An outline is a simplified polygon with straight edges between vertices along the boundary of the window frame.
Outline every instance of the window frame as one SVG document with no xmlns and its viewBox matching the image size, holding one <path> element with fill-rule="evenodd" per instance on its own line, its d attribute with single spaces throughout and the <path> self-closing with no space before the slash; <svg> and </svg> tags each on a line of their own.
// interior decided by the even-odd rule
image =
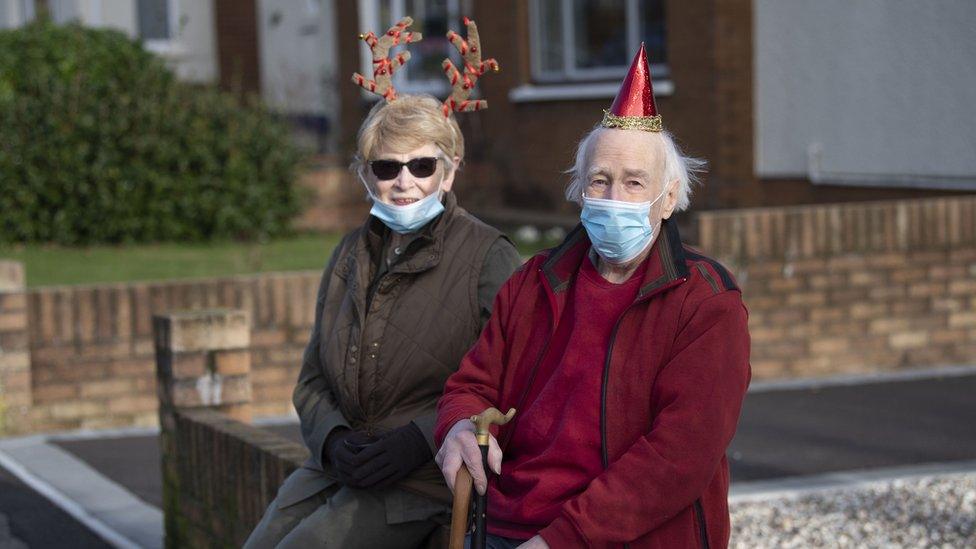
<svg viewBox="0 0 976 549">
<path fill-rule="evenodd" d="M 576 56 L 575 37 L 575 27 L 572 14 L 573 10 L 573 0 L 558 0 L 561 4 L 559 25 L 561 29 L 563 66 L 563 71 L 543 71 L 541 40 L 545 39 L 540 28 L 542 21 L 542 0 L 530 0 L 529 19 L 529 32 L 531 44 L 531 77 L 534 82 L 542 84 L 551 84 L 581 82 L 593 82 L 617 80 L 625 76 L 629 67 L 628 63 L 618 67 L 577 68 L 574 61 Z M 625 0 L 627 44 L 628 51 L 636 52 L 640 44 L 639 13 L 639 0 Z M 652 79 L 669 79 L 670 73 L 668 63 L 649 63 Z"/>
<path fill-rule="evenodd" d="M 179 33 L 180 11 L 180 0 L 165 0 L 167 4 L 167 14 L 169 29 L 169 37 L 165 39 L 146 39 L 142 37 L 139 25 L 139 4 L 138 0 L 134 0 L 136 20 L 135 31 L 136 36 L 142 41 L 147 50 L 160 55 L 179 53 Z"/>
</svg>

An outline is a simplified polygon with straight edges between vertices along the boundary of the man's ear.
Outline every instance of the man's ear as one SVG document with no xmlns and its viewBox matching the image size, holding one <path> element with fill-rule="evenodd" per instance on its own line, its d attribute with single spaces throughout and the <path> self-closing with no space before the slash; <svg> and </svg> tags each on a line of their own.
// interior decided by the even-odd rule
<svg viewBox="0 0 976 549">
<path fill-rule="evenodd" d="M 678 180 L 674 180 L 670 183 L 670 187 L 664 198 L 664 207 L 662 219 L 669 219 L 673 214 L 678 202 L 679 190 L 679 184 Z"/>
</svg>

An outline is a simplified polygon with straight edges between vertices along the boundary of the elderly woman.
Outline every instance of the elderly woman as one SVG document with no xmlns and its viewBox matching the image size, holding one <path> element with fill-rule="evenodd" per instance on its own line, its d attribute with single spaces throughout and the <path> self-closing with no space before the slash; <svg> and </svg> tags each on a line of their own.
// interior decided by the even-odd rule
<svg viewBox="0 0 976 549">
<path fill-rule="evenodd" d="M 364 225 L 345 236 L 334 252 L 324 272 L 318 294 L 315 320 L 293 400 L 300 419 L 302 436 L 311 455 L 307 462 L 286 480 L 245 547 L 409 547 L 418 545 L 438 526 L 438 515 L 446 515 L 450 495 L 432 458 L 435 451 L 433 433 L 437 400 L 447 379 L 477 337 L 490 314 L 493 296 L 521 261 L 515 249 L 503 235 L 459 207 L 452 189 L 464 152 L 464 139 L 452 114 L 446 117 L 441 103 L 429 96 L 403 96 L 373 108 L 359 131 L 355 170 L 374 204 Z"/>
</svg>

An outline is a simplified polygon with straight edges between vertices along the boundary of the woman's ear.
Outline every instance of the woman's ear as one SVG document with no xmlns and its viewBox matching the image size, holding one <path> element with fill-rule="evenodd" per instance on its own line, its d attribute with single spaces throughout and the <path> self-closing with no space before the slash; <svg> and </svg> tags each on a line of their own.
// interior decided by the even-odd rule
<svg viewBox="0 0 976 549">
<path fill-rule="evenodd" d="M 451 191 L 455 176 L 459 168 L 460 162 L 460 157 L 455 157 L 450 160 L 444 159 L 445 167 L 445 173 L 441 185 L 441 190 L 446 193 Z"/>
</svg>

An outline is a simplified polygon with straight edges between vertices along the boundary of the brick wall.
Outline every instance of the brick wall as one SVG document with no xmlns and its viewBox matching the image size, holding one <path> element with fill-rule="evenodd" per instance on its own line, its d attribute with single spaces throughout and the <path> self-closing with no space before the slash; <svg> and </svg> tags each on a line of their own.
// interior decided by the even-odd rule
<svg viewBox="0 0 976 549">
<path fill-rule="evenodd" d="M 820 375 L 970 363 L 976 358 L 976 197 L 951 198 L 697 213 L 691 220 L 701 250 L 726 262 L 738 277 L 751 313 L 755 378 Z M 290 398 L 310 330 L 320 272 L 302 272 L 207 280 L 48 288 L 0 293 L 0 400 L 7 402 L 7 428 L 49 430 L 157 424 L 151 315 L 168 311 L 225 307 L 245 310 L 251 318 L 251 349 L 252 411 L 255 416 L 278 416 L 293 413 Z"/>
<path fill-rule="evenodd" d="M 302 231 L 325 231 L 346 230 L 362 224 L 366 217 L 370 207 L 364 187 L 348 169 L 335 159 L 323 156 L 312 160 L 309 169 L 303 173 L 298 184 L 308 192 L 301 215 L 295 221 L 295 228 Z"/>
<path fill-rule="evenodd" d="M 923 366 L 971 364 L 976 360 L 976 197 L 901 201 L 703 213 L 699 215 L 700 248 L 724 261 L 738 276 L 750 314 L 753 371 L 757 378 L 855 373 Z"/>
<path fill-rule="evenodd" d="M 252 340 L 254 415 L 273 416 L 291 413 L 290 397 L 311 326 L 320 272 L 301 272 L 203 280 L 112 285 L 41 288 L 27 292 L 27 307 L 31 321 L 28 333 L 30 341 L 34 428 L 38 430 L 115 427 L 129 425 L 156 425 L 156 405 L 151 315 L 173 310 L 227 307 L 245 309 L 253 320 Z"/>
<path fill-rule="evenodd" d="M 0 435 L 29 430 L 29 408 L 31 404 L 31 383 L 30 356 L 28 344 L 28 316 L 23 265 L 10 261 L 0 261 Z"/>
<path fill-rule="evenodd" d="M 247 312 L 242 310 L 204 310 L 155 316 L 153 326 L 158 384 L 166 547 L 240 547 L 259 520 L 285 478 L 303 462 L 308 453 L 303 446 L 247 424 L 251 416 L 250 331 Z"/>
</svg>

